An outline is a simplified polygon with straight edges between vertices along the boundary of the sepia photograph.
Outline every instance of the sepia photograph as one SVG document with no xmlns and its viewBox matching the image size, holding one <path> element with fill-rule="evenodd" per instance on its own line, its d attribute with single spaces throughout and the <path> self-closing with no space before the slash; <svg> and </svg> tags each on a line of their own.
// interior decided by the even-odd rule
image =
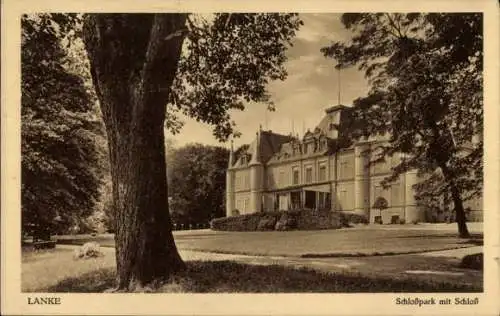
<svg viewBox="0 0 500 316">
<path fill-rule="evenodd" d="M 482 10 L 430 11 L 363 10 L 333 12 L 290 10 L 257 12 L 242 10 L 112 12 L 24 10 L 17 16 L 18 70 L 19 99 L 6 101 L 17 110 L 19 164 L 15 190 L 10 184 L 9 195 L 19 200 L 7 212 L 18 218 L 19 232 L 8 238 L 18 257 L 18 285 L 26 313 L 58 311 L 69 295 L 86 293 L 115 300 L 140 292 L 148 303 L 151 294 L 182 295 L 195 306 L 195 294 L 319 294 L 334 297 L 343 294 L 387 294 L 391 307 L 406 313 L 460 309 L 470 312 L 481 305 L 493 307 L 484 295 L 499 288 L 487 283 L 499 275 L 495 269 L 490 275 L 487 268 L 498 260 L 498 230 L 485 228 L 498 220 L 496 200 L 486 204 L 487 176 L 485 169 L 485 14 Z M 275 309 L 236 309 L 236 314 L 283 311 Z M 2 189 L 9 185 L 5 173 L 8 165 L 2 164 Z M 4 191 L 2 195 L 2 223 L 6 223 Z M 2 91 L 8 89 L 2 70 Z M 208 307 L 200 312 L 222 311 Z M 336 313 L 326 307 L 321 314 Z M 2 105 L 2 126 L 6 118 Z"/>
</svg>

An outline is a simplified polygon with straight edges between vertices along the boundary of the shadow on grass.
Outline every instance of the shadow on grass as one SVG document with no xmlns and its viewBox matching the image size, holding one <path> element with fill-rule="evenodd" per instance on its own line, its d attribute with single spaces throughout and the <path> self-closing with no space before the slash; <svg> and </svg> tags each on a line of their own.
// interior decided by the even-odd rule
<svg viewBox="0 0 500 316">
<path fill-rule="evenodd" d="M 295 268 L 276 265 L 254 265 L 237 263 L 229 261 L 193 261 L 187 263 L 187 270 L 173 277 L 161 287 L 154 291 L 158 293 L 238 293 L 307 293 L 334 293 L 399 292 L 482 292 L 481 288 L 467 284 L 457 284 L 446 282 L 426 281 L 409 278 L 404 279 L 368 277 L 357 274 L 335 273 L 325 273 L 303 268 Z M 39 290 L 45 292 L 97 293 L 113 287 L 115 279 L 115 270 L 110 268 L 92 272 L 77 278 L 68 278 L 51 287 Z"/>
</svg>

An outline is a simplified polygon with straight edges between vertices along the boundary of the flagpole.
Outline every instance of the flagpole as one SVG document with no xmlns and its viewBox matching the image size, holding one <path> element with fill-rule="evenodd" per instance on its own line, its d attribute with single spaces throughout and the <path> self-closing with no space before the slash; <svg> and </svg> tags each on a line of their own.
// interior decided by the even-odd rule
<svg viewBox="0 0 500 316">
<path fill-rule="evenodd" d="M 337 69 L 338 73 L 338 103 L 340 106 L 341 102 L 341 80 L 340 73 L 340 69 L 341 68 Z"/>
</svg>

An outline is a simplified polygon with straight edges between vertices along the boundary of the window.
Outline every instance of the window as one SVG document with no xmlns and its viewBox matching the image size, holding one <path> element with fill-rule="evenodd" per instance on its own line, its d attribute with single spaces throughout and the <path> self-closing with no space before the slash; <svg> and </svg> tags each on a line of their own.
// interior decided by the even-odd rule
<svg viewBox="0 0 500 316">
<path fill-rule="evenodd" d="M 240 213 L 244 212 L 245 211 L 244 206 L 244 200 L 242 199 L 238 199 L 236 203 L 236 209 L 240 211 Z"/>
<path fill-rule="evenodd" d="M 344 179 L 348 177 L 347 169 L 348 167 L 348 162 L 346 161 L 341 161 L 340 164 L 339 177 L 340 179 Z"/>
<path fill-rule="evenodd" d="M 241 190 L 241 178 L 240 176 L 236 176 L 235 179 L 235 190 Z"/>
<path fill-rule="evenodd" d="M 377 162 L 379 163 L 374 163 L 373 171 L 375 174 L 380 173 L 384 171 L 385 163 L 383 162 Z"/>
<path fill-rule="evenodd" d="M 249 184 L 249 176 L 250 175 L 247 174 L 243 175 L 243 189 L 249 189 L 250 185 Z"/>
<path fill-rule="evenodd" d="M 383 197 L 382 192 L 382 187 L 380 186 L 375 186 L 374 189 L 374 201 L 379 197 Z"/>
<path fill-rule="evenodd" d="M 307 183 L 311 183 L 312 181 L 312 169 L 313 168 L 309 167 L 307 169 L 306 167 L 305 176 L 305 182 Z"/>
<path fill-rule="evenodd" d="M 249 198 L 245 198 L 244 201 L 244 206 L 243 208 L 244 212 L 250 211 L 249 210 Z"/>
<path fill-rule="evenodd" d="M 319 194 L 318 198 L 319 206 L 318 204 L 319 209 L 330 209 L 331 207 L 330 202 L 331 204 L 331 200 L 330 193 L 326 192 L 320 192 L 317 194 Z"/>
<path fill-rule="evenodd" d="M 284 186 L 286 185 L 285 180 L 285 173 L 284 171 L 280 171 L 279 176 L 279 184 L 280 186 Z"/>
<path fill-rule="evenodd" d="M 267 183 L 268 188 L 270 188 L 274 186 L 273 175 L 272 173 L 269 173 L 267 179 L 268 182 Z"/>
<path fill-rule="evenodd" d="M 296 168 L 294 168 L 292 172 L 293 178 L 292 183 L 295 185 L 299 184 L 299 170 Z"/>
<path fill-rule="evenodd" d="M 400 223 L 400 219 L 398 215 L 394 215 L 392 216 L 391 217 L 391 224 L 398 224 Z"/>
<path fill-rule="evenodd" d="M 348 209 L 348 205 L 347 201 L 348 201 L 347 191 L 345 190 L 341 190 L 339 196 L 340 204 L 342 209 Z"/>
<path fill-rule="evenodd" d="M 319 181 L 325 181 L 327 180 L 326 171 L 326 165 L 320 165 L 319 170 Z"/>
</svg>

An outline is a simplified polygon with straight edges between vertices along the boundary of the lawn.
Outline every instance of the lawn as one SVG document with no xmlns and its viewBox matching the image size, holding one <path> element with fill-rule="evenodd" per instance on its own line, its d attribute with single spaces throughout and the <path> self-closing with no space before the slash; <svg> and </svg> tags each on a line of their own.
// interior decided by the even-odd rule
<svg viewBox="0 0 500 316">
<path fill-rule="evenodd" d="M 79 277 L 87 273 L 94 273 L 104 268 L 115 268 L 115 258 L 114 253 L 108 253 L 101 257 L 75 261 L 73 258 L 73 251 L 68 249 L 62 249 L 58 247 L 54 249 L 35 251 L 27 251 L 23 250 L 22 255 L 22 268 L 21 272 L 22 288 L 23 292 L 39 291 L 51 285 L 72 277 Z"/>
<path fill-rule="evenodd" d="M 446 280 L 424 279 L 409 277 L 402 277 L 369 275 L 352 272 L 333 273 L 315 270 L 308 268 L 277 264 L 253 264 L 229 261 L 188 261 L 187 270 L 173 277 L 161 287 L 152 291 L 165 293 L 180 292 L 209 293 L 272 293 L 313 292 L 317 293 L 326 292 L 356 293 L 367 292 L 480 292 L 482 288 L 481 284 L 471 284 Z M 97 293 L 113 287 L 115 277 L 114 256 L 110 250 L 102 257 L 92 259 L 74 260 L 70 251 L 56 249 L 23 254 L 22 292 L 52 292 Z"/>
<path fill-rule="evenodd" d="M 362 256 L 373 255 L 407 253 L 415 253 L 427 251 L 462 248 L 482 243 L 482 236 L 478 234 L 471 240 L 458 239 L 455 232 L 411 229 L 383 229 L 375 227 L 351 228 L 333 230 L 274 232 L 214 232 L 210 231 L 191 233 L 174 234 L 177 247 L 182 250 L 191 250 L 222 253 L 275 256 L 308 257 Z M 93 237 L 89 236 L 65 237 L 58 239 L 58 243 L 69 244 L 82 244 L 87 241 L 96 241 L 102 246 L 114 246 L 114 241 L 112 235 Z"/>
</svg>

